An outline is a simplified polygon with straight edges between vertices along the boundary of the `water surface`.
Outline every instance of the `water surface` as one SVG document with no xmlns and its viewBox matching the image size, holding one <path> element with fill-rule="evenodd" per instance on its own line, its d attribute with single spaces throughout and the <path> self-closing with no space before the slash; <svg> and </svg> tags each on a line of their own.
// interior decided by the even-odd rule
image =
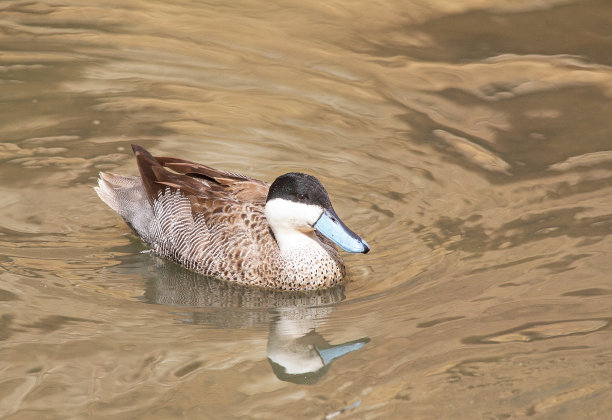
<svg viewBox="0 0 612 420">
<path fill-rule="evenodd" d="M 611 410 L 612 234 L 612 9 L 607 1 L 484 1 L 290 2 L 87 1 L 31 2 L 9 0 L 0 6 L 0 415 L 6 418 L 279 418 L 289 413 L 296 418 L 605 418 Z M 297 295 L 243 288 L 197 276 L 150 254 L 93 191 L 98 172 L 137 173 L 129 143 L 139 143 L 155 153 L 186 158 L 269 181 L 295 169 L 321 178 L 341 218 L 372 245 L 369 255 L 346 255 L 348 282 L 329 291 Z"/>
</svg>

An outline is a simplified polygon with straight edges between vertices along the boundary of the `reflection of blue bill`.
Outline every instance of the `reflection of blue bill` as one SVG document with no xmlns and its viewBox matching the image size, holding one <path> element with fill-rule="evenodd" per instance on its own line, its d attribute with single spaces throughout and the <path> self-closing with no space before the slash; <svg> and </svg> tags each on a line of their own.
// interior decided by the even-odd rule
<svg viewBox="0 0 612 420">
<path fill-rule="evenodd" d="M 363 347 L 368 341 L 357 341 L 338 345 L 330 348 L 325 349 L 321 349 L 317 348 L 319 354 L 325 365 L 329 364 L 332 361 L 346 354 L 359 349 Z"/>
</svg>

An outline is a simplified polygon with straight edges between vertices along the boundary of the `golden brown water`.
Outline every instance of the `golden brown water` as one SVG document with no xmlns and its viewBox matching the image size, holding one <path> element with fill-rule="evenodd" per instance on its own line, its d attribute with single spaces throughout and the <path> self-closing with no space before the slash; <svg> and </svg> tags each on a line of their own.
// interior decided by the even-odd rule
<svg viewBox="0 0 612 420">
<path fill-rule="evenodd" d="M 532 0 L 267 2 L 62 1 L 54 2 L 3 1 L 0 9 L 0 417 L 14 419 L 47 418 L 333 418 L 607 418 L 612 410 L 612 8 L 609 1 Z M 121 220 L 97 198 L 92 188 L 99 170 L 135 174 L 129 143 L 137 142 L 157 153 L 187 158 L 270 181 L 282 173 L 297 169 L 320 177 L 344 221 L 373 247 L 369 255 L 346 255 L 350 281 L 344 287 L 310 295 L 291 295 L 245 289 L 198 277 L 143 251 Z"/>
</svg>

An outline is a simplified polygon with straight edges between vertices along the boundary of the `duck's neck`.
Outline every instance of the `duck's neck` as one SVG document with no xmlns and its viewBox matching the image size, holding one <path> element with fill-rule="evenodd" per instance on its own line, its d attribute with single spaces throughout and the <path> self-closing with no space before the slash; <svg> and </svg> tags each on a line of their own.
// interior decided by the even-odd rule
<svg viewBox="0 0 612 420">
<path fill-rule="evenodd" d="M 291 254 L 297 251 L 308 253 L 312 252 L 313 253 L 325 252 L 323 245 L 316 235 L 314 231 L 306 232 L 302 232 L 294 230 L 277 229 L 273 230 L 275 238 L 279 246 L 281 254 L 286 255 Z"/>
</svg>

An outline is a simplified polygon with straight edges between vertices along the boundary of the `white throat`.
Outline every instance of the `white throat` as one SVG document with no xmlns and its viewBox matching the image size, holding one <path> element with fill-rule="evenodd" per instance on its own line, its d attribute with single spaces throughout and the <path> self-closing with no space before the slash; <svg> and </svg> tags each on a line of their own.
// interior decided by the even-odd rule
<svg viewBox="0 0 612 420">
<path fill-rule="evenodd" d="M 266 203 L 265 211 L 266 217 L 275 237 L 281 251 L 284 252 L 300 249 L 320 249 L 322 244 L 318 239 L 312 226 L 317 222 L 323 212 L 322 208 L 316 205 L 306 204 L 277 198 L 271 200 Z"/>
</svg>

